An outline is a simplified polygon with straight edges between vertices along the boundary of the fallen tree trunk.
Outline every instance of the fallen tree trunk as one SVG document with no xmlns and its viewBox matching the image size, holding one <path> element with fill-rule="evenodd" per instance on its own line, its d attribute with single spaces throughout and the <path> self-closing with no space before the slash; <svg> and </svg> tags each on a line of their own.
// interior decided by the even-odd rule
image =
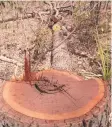
<svg viewBox="0 0 112 127">
<path fill-rule="evenodd" d="M 59 46 L 59 47 L 55 49 L 56 46 L 57 47 L 64 38 L 62 34 L 62 31 L 60 30 L 56 30 L 58 31 L 53 31 L 53 47 L 51 48 L 54 48 L 54 49 L 51 54 L 52 54 L 51 57 L 51 67 L 55 69 L 66 70 L 71 71 L 72 69 L 72 65 L 71 67 L 72 61 L 71 63 L 71 58 L 68 51 L 66 41 Z M 58 27 L 58 24 L 57 25 Z"/>
</svg>

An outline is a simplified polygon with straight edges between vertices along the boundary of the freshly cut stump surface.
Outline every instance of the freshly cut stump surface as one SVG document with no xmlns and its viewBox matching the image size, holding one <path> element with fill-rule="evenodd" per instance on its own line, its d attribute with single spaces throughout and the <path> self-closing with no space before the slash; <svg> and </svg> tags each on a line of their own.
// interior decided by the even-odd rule
<svg viewBox="0 0 112 127">
<path fill-rule="evenodd" d="M 55 70 L 47 70 L 41 72 L 35 73 L 36 75 L 36 79 L 38 79 L 41 75 L 52 81 L 52 85 L 54 84 L 53 83 L 57 82 L 57 86 L 64 84 L 64 88 L 63 86 L 64 91 L 57 91 L 56 93 L 50 94 L 45 93 L 41 93 L 36 89 L 34 85 L 30 86 L 29 84 L 24 81 L 16 82 L 9 81 L 5 83 L 5 85 L 1 88 L 1 92 L 0 92 L 3 96 L 1 100 L 3 104 L 4 104 L 6 108 L 4 109 L 11 109 L 7 111 L 9 115 L 12 119 L 14 116 L 14 114 L 18 114 L 18 117 L 21 117 L 21 122 L 26 123 L 32 122 L 33 120 L 40 125 L 45 125 L 46 127 L 55 124 L 62 124 L 61 126 L 65 124 L 66 122 L 73 121 L 80 122 L 81 119 L 90 119 L 92 115 L 92 112 L 98 113 L 101 110 L 103 110 L 102 101 L 104 102 L 105 98 L 105 86 L 102 80 L 98 79 L 96 79 L 84 80 L 83 78 L 68 72 L 61 71 Z M 48 87 L 53 87 L 49 85 L 47 87 L 44 82 L 42 83 L 44 89 L 49 89 Z"/>
</svg>

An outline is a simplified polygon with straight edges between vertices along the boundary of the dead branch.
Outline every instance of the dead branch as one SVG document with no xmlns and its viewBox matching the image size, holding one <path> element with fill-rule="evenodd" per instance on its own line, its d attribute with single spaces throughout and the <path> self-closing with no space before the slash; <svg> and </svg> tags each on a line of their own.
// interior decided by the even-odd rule
<svg viewBox="0 0 112 127">
<path fill-rule="evenodd" d="M 48 1 L 44 1 L 44 3 L 49 5 L 50 6 L 50 10 L 52 10 L 52 3 Z"/>
<path fill-rule="evenodd" d="M 0 60 L 8 63 L 14 64 L 20 66 L 24 65 L 20 62 L 13 59 L 8 58 L 4 56 L 0 56 Z"/>
<path fill-rule="evenodd" d="M 7 18 L 9 19 L 4 19 L 0 20 L 0 23 L 3 23 L 13 21 L 20 20 L 21 18 L 21 17 L 15 16 L 16 17 Z M 29 13 L 29 14 L 22 16 L 22 20 L 23 19 L 34 18 L 36 14 L 34 13 Z M 41 18 L 39 17 L 38 17 L 39 19 Z"/>
<path fill-rule="evenodd" d="M 55 16 L 57 17 L 59 14 L 59 12 L 56 6 L 56 3 L 54 3 L 54 9 L 56 12 Z"/>
<path fill-rule="evenodd" d="M 49 11 L 47 12 L 39 12 L 38 14 L 41 20 L 41 25 L 43 23 L 44 19 L 42 16 L 42 15 L 46 15 L 47 13 L 47 15 L 51 13 Z"/>
<path fill-rule="evenodd" d="M 64 2 L 63 0 L 62 6 L 66 4 L 68 1 L 69 0 L 65 0 Z"/>
</svg>

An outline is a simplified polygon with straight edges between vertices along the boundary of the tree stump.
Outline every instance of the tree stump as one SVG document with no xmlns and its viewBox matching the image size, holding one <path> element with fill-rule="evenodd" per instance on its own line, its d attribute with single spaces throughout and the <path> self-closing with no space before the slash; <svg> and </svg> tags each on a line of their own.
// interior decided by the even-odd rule
<svg viewBox="0 0 112 127">
<path fill-rule="evenodd" d="M 107 122 L 108 120 L 109 113 L 107 110 L 107 104 L 108 100 L 107 95 L 107 87 L 102 80 L 98 79 L 95 79 L 85 80 L 82 78 L 69 72 L 60 71 L 54 70 L 50 69 L 52 70 L 48 70 L 41 72 L 36 73 L 37 80 L 41 74 L 52 82 L 52 85 L 58 80 L 57 86 L 60 86 L 60 84 L 64 84 L 64 91 L 59 91 L 53 94 L 43 94 L 36 90 L 35 87 L 30 85 L 24 81 L 16 82 L 9 81 L 2 85 L 0 89 L 0 119 L 3 124 L 3 121 L 10 126 L 12 125 L 16 126 L 18 123 L 20 127 L 23 126 L 27 126 L 27 127 L 31 124 L 32 126 L 36 126 L 38 125 L 41 127 L 52 127 L 57 125 L 59 127 L 70 127 L 68 126 L 75 127 L 93 127 L 108 126 Z M 48 87 L 52 88 L 50 87 L 52 86 L 48 85 L 43 89 L 48 89 Z M 45 85 L 43 82 L 43 86 Z"/>
<path fill-rule="evenodd" d="M 108 84 L 100 79 L 93 79 L 85 80 L 81 77 L 76 75 L 71 72 L 71 66 L 70 58 L 66 50 L 66 43 L 63 43 L 60 47 L 53 51 L 54 56 L 52 66 L 54 69 L 46 70 L 38 72 L 30 72 L 30 67 L 25 71 L 25 80 L 18 81 L 14 80 L 5 82 L 4 84 L 0 86 L 0 120 L 3 126 L 9 126 L 30 127 L 28 126 L 35 127 L 109 127 L 109 121 L 108 123 L 110 113 L 109 108 L 110 103 L 109 99 L 109 95 Z M 61 40 L 60 35 L 59 37 L 59 31 L 53 34 L 57 39 L 53 42 L 55 47 Z M 37 90 L 34 84 L 35 83 L 45 91 L 51 91 L 47 93 Z M 30 79 L 31 85 L 26 81 L 28 77 L 27 72 L 31 75 Z M 31 64 L 26 62 L 29 62 L 29 60 L 26 60 L 25 63 L 26 66 Z M 51 93 L 55 88 L 55 92 Z M 67 69 L 69 71 L 63 71 Z M 60 87 L 62 89 L 56 89 Z"/>
</svg>

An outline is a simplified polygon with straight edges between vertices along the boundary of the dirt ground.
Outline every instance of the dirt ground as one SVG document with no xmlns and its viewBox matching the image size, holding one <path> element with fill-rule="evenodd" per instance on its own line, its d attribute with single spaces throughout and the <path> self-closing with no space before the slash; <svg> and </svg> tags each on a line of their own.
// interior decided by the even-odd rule
<svg viewBox="0 0 112 127">
<path fill-rule="evenodd" d="M 33 47 L 33 45 L 37 42 L 35 42 L 40 25 L 41 23 L 41 28 L 46 30 L 50 28 L 48 28 L 46 23 L 45 23 L 48 18 L 48 15 L 42 15 L 44 20 L 42 23 L 42 20 L 37 13 L 37 12 L 41 12 L 41 13 L 47 8 L 49 8 L 48 5 L 41 2 L 18 2 L 13 5 L 6 3 L 5 8 L 1 5 L 2 10 L 0 14 L 0 18 L 2 22 L 3 19 L 3 21 L 0 25 L 0 53 L 1 57 L 4 56 L 4 59 L 0 60 L 0 77 L 4 77 L 8 79 L 9 79 L 11 75 L 13 75 L 14 72 L 17 66 L 17 65 L 12 64 L 7 62 L 7 59 L 5 63 L 5 57 L 10 59 L 10 62 L 14 60 L 19 63 L 17 72 L 20 74 L 23 70 L 24 56 L 24 49 L 27 47 Z M 70 56 L 72 60 L 72 71 L 73 71 L 79 74 L 83 75 L 84 72 L 93 73 L 97 75 L 101 75 L 101 67 L 97 64 L 99 63 L 95 61 L 97 53 L 97 49 L 95 41 L 92 39 L 91 35 L 88 35 L 91 33 L 87 33 L 87 29 L 83 28 L 81 33 L 77 32 L 67 40 L 68 46 L 68 50 L 70 54 Z M 63 12 L 59 15 L 63 16 L 62 20 L 60 21 L 63 25 L 63 27 L 70 27 L 74 25 L 74 20 L 72 15 L 68 15 L 64 12 L 63 14 Z M 36 67 L 37 70 L 46 69 L 50 68 L 50 53 L 47 53 L 44 60 Z M 21 17 L 24 17 L 25 13 L 29 14 L 29 15 L 33 12 L 37 15 L 33 18 L 24 19 Z M 34 66 L 33 63 L 36 63 L 37 59 L 33 59 L 34 54 L 34 50 L 31 50 L 32 58 L 31 56 L 32 66 Z M 47 33 L 45 39 L 47 38 L 46 45 L 51 41 L 52 37 L 50 36 L 48 32 L 48 36 Z M 69 2 L 64 5 L 70 5 L 70 3 Z M 7 19 L 12 19 L 11 21 L 7 21 Z M 40 48 L 42 47 L 38 47 L 37 51 Z M 21 18 L 16 18 L 17 16 Z M 15 21 L 13 20 L 15 17 Z"/>
</svg>

